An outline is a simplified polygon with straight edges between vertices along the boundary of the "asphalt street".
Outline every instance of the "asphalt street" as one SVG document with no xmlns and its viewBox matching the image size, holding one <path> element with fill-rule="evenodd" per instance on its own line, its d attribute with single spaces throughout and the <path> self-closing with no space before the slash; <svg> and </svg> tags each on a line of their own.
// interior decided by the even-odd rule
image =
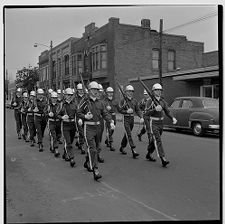
<svg viewBox="0 0 225 224">
<path fill-rule="evenodd" d="M 143 135 L 143 141 L 139 142 L 136 135 L 142 126 L 135 125 L 133 135 L 140 156 L 133 160 L 130 148 L 126 147 L 127 155 L 120 154 L 119 149 L 124 130 L 122 123 L 118 121 L 114 137 L 115 152 L 110 151 L 103 143 L 102 148 L 102 156 L 105 160 L 104 164 L 99 164 L 99 169 L 103 177 L 99 182 L 94 181 L 93 176 L 83 168 L 85 158 L 76 147 L 75 154 L 76 167 L 72 168 L 61 158 L 55 158 L 49 150 L 47 131 L 45 131 L 44 152 L 39 152 L 37 146 L 31 147 L 23 140 L 17 140 L 13 110 L 6 109 L 5 114 L 5 137 L 6 141 L 5 148 L 5 196 L 6 218 L 7 223 L 24 222 L 87 222 L 128 221 L 209 220 L 218 220 L 220 216 L 220 167 L 219 138 L 214 136 L 196 137 L 190 134 L 164 131 L 162 139 L 167 157 L 170 162 L 167 168 L 163 168 L 159 158 L 154 162 L 147 161 L 145 157 L 147 145 L 147 137 Z M 61 156 L 63 148 L 60 144 Z"/>
</svg>

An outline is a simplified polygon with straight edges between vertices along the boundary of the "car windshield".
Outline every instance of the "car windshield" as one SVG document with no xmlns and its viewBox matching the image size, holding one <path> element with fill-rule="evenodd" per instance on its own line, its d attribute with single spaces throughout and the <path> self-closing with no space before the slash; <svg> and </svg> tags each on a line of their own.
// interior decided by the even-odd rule
<svg viewBox="0 0 225 224">
<path fill-rule="evenodd" d="M 219 100 L 213 99 L 205 99 L 202 101 L 204 108 L 218 108 L 219 106 Z"/>
</svg>

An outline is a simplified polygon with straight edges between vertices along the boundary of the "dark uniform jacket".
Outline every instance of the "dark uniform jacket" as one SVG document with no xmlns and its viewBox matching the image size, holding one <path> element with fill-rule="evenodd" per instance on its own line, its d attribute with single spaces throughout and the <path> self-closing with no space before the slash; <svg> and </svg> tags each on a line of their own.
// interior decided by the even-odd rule
<svg viewBox="0 0 225 224">
<path fill-rule="evenodd" d="M 119 106 L 118 102 L 113 98 L 111 101 L 108 97 L 105 97 L 104 102 L 105 107 L 109 106 L 112 108 L 109 110 L 107 110 L 109 113 L 115 115 L 113 114 L 117 114 L 115 113 L 119 110 Z"/>
<path fill-rule="evenodd" d="M 159 103 L 163 109 L 161 110 L 163 111 L 156 111 L 155 106 L 156 108 L 156 106 L 152 100 L 153 99 L 149 99 L 147 102 L 146 108 L 150 108 L 145 111 L 145 116 L 147 116 L 159 118 L 163 118 L 165 113 L 172 121 L 172 117 L 173 118 L 168 108 L 168 105 L 166 101 L 162 98 L 160 98 L 159 101 Z"/>
<path fill-rule="evenodd" d="M 13 106 L 13 109 L 20 110 L 22 106 L 21 102 L 22 104 L 22 97 L 18 97 L 16 96 L 12 99 L 11 104 L 12 108 Z M 15 107 L 13 104 L 16 102 L 17 105 Z"/>
<path fill-rule="evenodd" d="M 54 103 L 56 104 L 50 103 L 48 107 L 48 111 L 47 109 L 48 114 L 48 118 L 56 120 L 57 118 L 59 121 L 60 116 L 59 115 L 60 109 L 61 111 L 60 104 L 58 103 Z M 51 112 L 53 113 L 53 117 L 50 117 L 49 114 Z"/>
<path fill-rule="evenodd" d="M 89 98 L 83 100 L 80 102 L 80 106 L 78 110 L 78 118 L 80 118 L 84 120 L 85 122 L 85 116 L 90 110 L 91 114 L 92 112 L 93 118 L 89 120 L 87 121 L 98 122 L 99 122 L 101 118 L 101 115 L 107 122 L 111 122 L 112 119 L 110 114 L 106 109 L 104 104 L 102 100 L 97 99 L 94 101 L 91 97 L 87 97 Z"/>
<path fill-rule="evenodd" d="M 36 105 L 39 111 L 37 112 L 33 112 L 36 114 L 40 114 L 44 116 L 48 115 L 47 114 L 47 106 L 48 106 L 46 98 L 41 99 L 43 100 L 37 99 L 36 100 Z"/>
<path fill-rule="evenodd" d="M 143 117 L 142 113 L 139 107 L 137 100 L 136 101 L 133 97 L 132 99 L 127 98 L 127 100 L 129 104 L 128 106 L 127 103 L 125 99 L 122 99 L 120 102 L 118 109 L 120 113 L 125 115 L 126 116 L 134 116 L 134 113 L 129 114 L 127 113 L 127 109 L 129 108 L 133 109 L 133 113 L 134 112 L 141 118 Z"/>
<path fill-rule="evenodd" d="M 73 100 L 69 102 L 65 101 L 62 105 L 62 107 L 59 113 L 59 117 L 61 117 L 65 115 L 68 115 L 69 116 L 69 120 L 71 120 L 75 119 L 75 117 L 77 110 L 77 103 Z"/>
</svg>

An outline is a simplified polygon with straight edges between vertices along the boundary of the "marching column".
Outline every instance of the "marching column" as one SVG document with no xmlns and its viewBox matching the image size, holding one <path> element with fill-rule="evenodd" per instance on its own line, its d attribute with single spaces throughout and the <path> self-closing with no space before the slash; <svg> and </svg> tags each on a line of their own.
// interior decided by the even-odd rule
<svg viewBox="0 0 225 224">
<path fill-rule="evenodd" d="M 29 105 L 28 93 L 26 91 L 25 93 L 24 91 L 23 96 L 21 111 L 22 119 L 23 135 L 22 133 L 23 139 L 27 142 L 29 142 L 28 135 L 28 127 L 26 118 L 27 116 L 27 112 Z"/>
</svg>

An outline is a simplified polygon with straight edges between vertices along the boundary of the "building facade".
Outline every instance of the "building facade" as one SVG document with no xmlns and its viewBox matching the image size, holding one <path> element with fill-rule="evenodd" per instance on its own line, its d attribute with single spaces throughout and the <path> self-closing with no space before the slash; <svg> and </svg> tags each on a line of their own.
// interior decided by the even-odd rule
<svg viewBox="0 0 225 224">
<path fill-rule="evenodd" d="M 108 23 L 99 28 L 95 26 L 95 23 L 91 23 L 85 27 L 85 31 L 81 38 L 71 38 L 59 45 L 53 48 L 53 76 L 52 83 L 53 88 L 58 88 L 61 75 L 63 79 L 63 87 L 71 87 L 80 82 L 80 73 L 85 82 L 94 80 L 102 84 L 104 88 L 111 86 L 116 90 L 116 95 L 118 92 L 115 82 L 116 79 L 122 86 L 128 84 L 129 80 L 139 76 L 144 77 L 154 77 L 159 75 L 159 60 L 160 42 L 159 33 L 151 28 L 150 19 L 142 19 L 139 26 L 125 24 L 121 24 L 118 18 L 113 17 L 108 19 Z M 162 73 L 166 73 L 173 72 L 179 69 L 179 71 L 202 67 L 203 59 L 204 44 L 200 42 L 188 41 L 185 36 L 168 34 L 164 33 L 162 36 Z M 42 54 L 39 58 L 40 77 L 50 77 L 46 69 L 48 65 L 46 60 L 42 59 Z M 59 58 L 62 62 L 57 62 Z"/>
</svg>

